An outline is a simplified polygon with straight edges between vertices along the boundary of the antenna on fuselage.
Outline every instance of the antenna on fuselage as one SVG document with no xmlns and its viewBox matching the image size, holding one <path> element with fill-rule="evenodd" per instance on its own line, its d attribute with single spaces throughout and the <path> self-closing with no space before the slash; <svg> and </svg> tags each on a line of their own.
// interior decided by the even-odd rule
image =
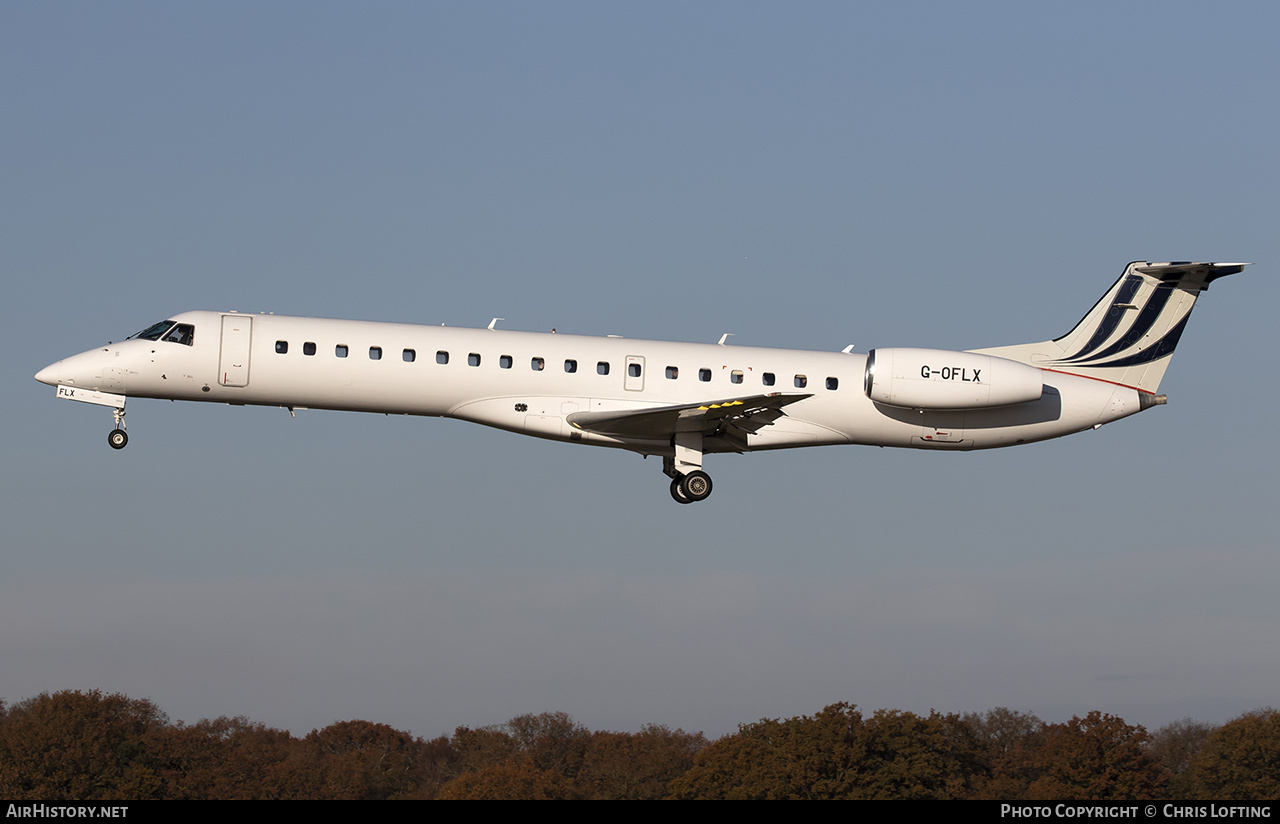
<svg viewBox="0 0 1280 824">
<path fill-rule="evenodd" d="M 487 327 L 490 331 L 495 330 L 496 323 L 501 320 L 505 320 L 505 318 L 494 317 L 491 321 Z"/>
<path fill-rule="evenodd" d="M 724 333 L 718 342 L 718 345 L 725 346 L 727 338 L 735 334 L 733 333 Z"/>
</svg>

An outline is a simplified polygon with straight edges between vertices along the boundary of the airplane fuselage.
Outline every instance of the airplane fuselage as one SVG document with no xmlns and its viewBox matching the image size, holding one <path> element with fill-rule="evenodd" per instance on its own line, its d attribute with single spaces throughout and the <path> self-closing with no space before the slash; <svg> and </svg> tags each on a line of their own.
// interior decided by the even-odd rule
<svg viewBox="0 0 1280 824">
<path fill-rule="evenodd" d="M 670 438 L 621 438 L 575 428 L 568 420 L 576 412 L 621 412 L 694 402 L 713 402 L 758 393 L 802 393 L 810 396 L 787 407 L 786 415 L 747 437 L 745 445 L 709 442 L 706 452 L 745 451 L 817 445 L 856 444 L 937 449 L 983 449 L 1046 439 L 1090 428 L 1139 411 L 1138 391 L 1102 381 L 1043 370 L 1044 394 L 1035 402 L 994 408 L 934 411 L 896 408 L 873 402 L 863 389 L 868 356 L 857 354 L 481 329 L 214 312 L 186 312 L 171 319 L 194 328 L 190 346 L 173 341 L 132 339 L 108 345 L 51 365 L 40 379 L 133 397 L 449 417 L 529 435 L 663 454 L 671 449 Z M 939 359 L 938 366 L 954 381 L 973 380 L 970 374 Z"/>
</svg>

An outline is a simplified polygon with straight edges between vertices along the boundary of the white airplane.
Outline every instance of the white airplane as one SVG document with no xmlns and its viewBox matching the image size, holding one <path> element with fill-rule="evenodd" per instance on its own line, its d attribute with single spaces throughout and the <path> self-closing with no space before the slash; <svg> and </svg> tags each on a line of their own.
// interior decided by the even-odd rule
<svg viewBox="0 0 1280 824">
<path fill-rule="evenodd" d="M 1214 279 L 1240 272 L 1245 263 L 1134 262 L 1070 332 L 1055 340 L 961 352 L 913 348 L 872 349 L 868 355 L 731 346 L 672 342 L 499 330 L 477 329 L 204 311 L 180 313 L 128 338 L 57 362 L 35 374 L 61 398 L 112 407 L 116 425 L 108 441 L 117 450 L 128 444 L 123 418 L 127 398 L 133 397 L 306 408 L 449 417 L 543 438 L 619 448 L 662 457 L 672 497 L 681 504 L 704 500 L 712 492 L 712 479 L 702 470 L 704 454 L 838 444 L 856 444 L 944 450 L 984 449 L 1034 442 L 1094 428 L 1166 401 L 1155 393 L 1198 296 Z"/>
</svg>

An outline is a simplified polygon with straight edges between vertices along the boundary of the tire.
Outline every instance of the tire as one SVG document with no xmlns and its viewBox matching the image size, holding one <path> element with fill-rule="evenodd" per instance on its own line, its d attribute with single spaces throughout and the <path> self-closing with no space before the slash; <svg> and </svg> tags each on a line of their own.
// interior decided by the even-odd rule
<svg viewBox="0 0 1280 824">
<path fill-rule="evenodd" d="M 677 503 L 684 504 L 688 504 L 693 502 L 685 495 L 681 486 L 682 477 L 678 477 L 672 480 L 670 487 L 670 493 L 672 497 Z"/>
<path fill-rule="evenodd" d="M 108 443 L 114 449 L 122 449 L 128 444 L 128 435 L 123 429 L 117 429 L 111 431 L 108 436 Z"/>
<path fill-rule="evenodd" d="M 692 502 L 705 500 L 712 492 L 712 481 L 707 473 L 697 470 L 683 476 L 680 480 L 681 491 Z"/>
</svg>

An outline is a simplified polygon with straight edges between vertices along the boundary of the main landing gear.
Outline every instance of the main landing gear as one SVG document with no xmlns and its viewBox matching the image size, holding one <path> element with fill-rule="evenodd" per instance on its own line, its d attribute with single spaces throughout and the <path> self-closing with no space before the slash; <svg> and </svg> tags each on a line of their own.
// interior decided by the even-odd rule
<svg viewBox="0 0 1280 824">
<path fill-rule="evenodd" d="M 688 504 L 704 500 L 709 496 L 712 490 L 712 481 L 708 474 L 700 470 L 673 478 L 670 485 L 670 494 L 677 503 Z"/>
<path fill-rule="evenodd" d="M 125 413 L 123 408 L 114 408 L 113 413 L 115 420 L 116 428 L 111 431 L 108 436 L 108 443 L 114 449 L 122 449 L 128 444 L 128 436 L 125 428 L 124 417 Z"/>
<path fill-rule="evenodd" d="M 701 469 L 702 459 L 702 442 L 703 436 L 701 432 L 677 432 L 673 439 L 673 455 L 663 459 L 663 472 L 671 479 L 670 494 L 677 503 L 688 504 L 704 500 L 711 494 L 713 485 L 710 476 Z"/>
</svg>

